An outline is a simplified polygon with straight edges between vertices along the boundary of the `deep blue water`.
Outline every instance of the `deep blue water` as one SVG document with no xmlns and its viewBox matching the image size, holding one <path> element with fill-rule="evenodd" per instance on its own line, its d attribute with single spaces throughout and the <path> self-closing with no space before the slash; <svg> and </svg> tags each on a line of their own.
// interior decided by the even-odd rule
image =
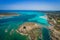
<svg viewBox="0 0 60 40">
<path fill-rule="evenodd" d="M 45 26 L 45 27 L 49 27 L 47 26 L 49 25 L 47 20 L 39 17 L 41 16 L 45 16 L 47 14 L 40 12 L 16 12 L 19 14 L 23 14 L 19 16 L 16 16 L 12 18 L 0 19 L 0 29 L 4 30 L 5 29 L 6 29 L 8 25 L 12 25 L 11 26 L 15 25 L 16 27 L 10 27 L 9 29 L 11 30 L 13 28 L 17 28 L 16 24 L 17 25 L 22 24 L 22 23 L 27 22 L 35 22 Z M 42 30 L 43 40 L 50 40 L 49 31 L 47 28 L 42 27 Z M 3 27 L 6 26 L 5 28 Z M 1 31 L 0 30 L 0 32 L 1 32 Z M 1 35 L 1 34 L 0 33 L 0 35 Z"/>
</svg>

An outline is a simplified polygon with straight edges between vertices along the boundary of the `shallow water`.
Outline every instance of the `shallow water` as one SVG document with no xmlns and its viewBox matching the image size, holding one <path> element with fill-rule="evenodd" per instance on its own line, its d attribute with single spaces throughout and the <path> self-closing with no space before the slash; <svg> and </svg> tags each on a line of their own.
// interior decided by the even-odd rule
<svg viewBox="0 0 60 40">
<path fill-rule="evenodd" d="M 27 40 L 27 36 L 23 36 L 17 33 L 16 31 L 20 25 L 24 23 L 25 22 L 33 22 L 38 23 L 42 25 L 45 25 L 46 28 L 48 24 L 48 21 L 46 19 L 40 18 L 40 16 L 44 16 L 47 15 L 41 12 L 20 12 L 18 13 L 23 15 L 11 18 L 1 19 L 0 20 L 0 40 Z M 42 27 L 42 36 L 43 34 L 42 40 L 50 40 L 49 34 L 49 30 L 45 28 Z"/>
</svg>

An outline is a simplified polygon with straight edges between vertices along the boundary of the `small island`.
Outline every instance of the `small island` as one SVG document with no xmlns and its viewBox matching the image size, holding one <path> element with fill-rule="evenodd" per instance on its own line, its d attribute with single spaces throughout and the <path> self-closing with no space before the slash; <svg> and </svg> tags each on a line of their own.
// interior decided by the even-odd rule
<svg viewBox="0 0 60 40">
<path fill-rule="evenodd" d="M 21 25 L 20 26 L 17 31 L 19 33 L 23 35 L 28 35 L 29 37 L 29 39 L 27 40 L 36 40 L 40 37 L 41 39 L 41 33 L 42 35 L 41 30 L 41 25 L 36 24 L 38 23 L 28 22 L 26 22 Z"/>
<path fill-rule="evenodd" d="M 2 12 L 4 13 L 0 13 L 0 19 L 9 18 L 15 16 L 19 16 L 21 15 L 16 13 L 10 12 L 9 13 L 7 12 L 8 13 Z"/>
<path fill-rule="evenodd" d="M 6 13 L 2 12 L 4 13 L 0 13 L 0 17 L 3 16 L 19 16 L 20 14 L 15 13 L 11 12 L 7 13 L 9 12 Z"/>
</svg>

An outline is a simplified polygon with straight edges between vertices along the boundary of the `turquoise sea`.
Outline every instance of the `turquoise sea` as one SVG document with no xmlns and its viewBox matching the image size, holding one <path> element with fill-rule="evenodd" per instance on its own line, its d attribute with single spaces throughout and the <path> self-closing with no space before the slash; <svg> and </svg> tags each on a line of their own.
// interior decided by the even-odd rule
<svg viewBox="0 0 60 40">
<path fill-rule="evenodd" d="M 50 40 L 49 30 L 47 29 L 49 25 L 49 24 L 46 18 L 47 15 L 46 14 L 42 12 L 32 11 L 25 11 L 27 12 L 23 11 L 20 11 L 15 13 L 20 14 L 22 14 L 20 16 L 16 16 L 9 18 L 5 17 L 5 18 L 0 19 L 0 40 L 27 40 L 27 36 L 23 36 L 17 33 L 16 31 L 19 27 L 19 26 L 25 22 L 33 22 L 38 23 L 42 25 L 42 33 L 43 37 L 42 35 L 42 40 Z M 39 40 L 40 40 L 40 39 L 39 38 Z"/>
</svg>

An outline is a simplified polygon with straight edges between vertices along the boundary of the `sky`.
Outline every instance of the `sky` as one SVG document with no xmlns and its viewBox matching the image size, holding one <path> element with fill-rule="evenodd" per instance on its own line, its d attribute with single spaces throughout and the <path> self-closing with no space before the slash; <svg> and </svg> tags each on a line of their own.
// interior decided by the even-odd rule
<svg viewBox="0 0 60 40">
<path fill-rule="evenodd" d="M 50 10 L 55 11 L 59 11 L 60 9 L 60 0 L 0 0 L 0 10 L 41 10 L 45 11 L 48 10 L 46 11 Z"/>
</svg>

